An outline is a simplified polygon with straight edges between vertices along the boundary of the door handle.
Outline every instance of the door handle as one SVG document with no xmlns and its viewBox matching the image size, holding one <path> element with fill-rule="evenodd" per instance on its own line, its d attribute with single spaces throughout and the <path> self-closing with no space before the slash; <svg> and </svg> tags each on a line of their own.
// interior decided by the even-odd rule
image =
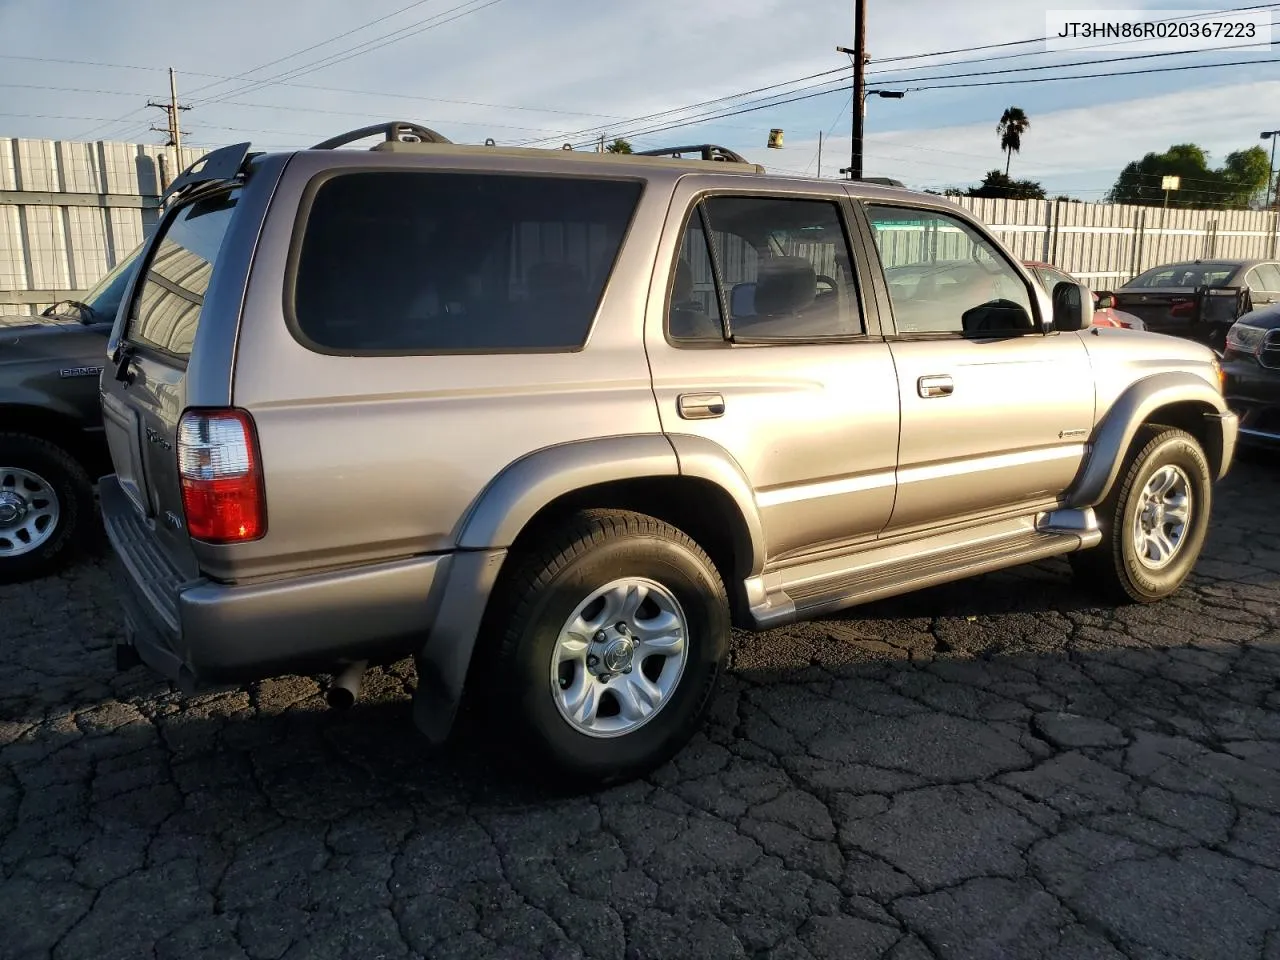
<svg viewBox="0 0 1280 960">
<path fill-rule="evenodd" d="M 717 418 L 723 416 L 725 409 L 725 403 L 722 395 L 715 393 L 703 394 L 680 394 L 677 399 L 677 406 L 680 417 L 689 420 Z"/>
<path fill-rule="evenodd" d="M 918 393 L 923 398 L 932 398 L 949 396 L 953 393 L 954 385 L 952 377 L 948 375 L 921 376 L 918 381 Z"/>
</svg>

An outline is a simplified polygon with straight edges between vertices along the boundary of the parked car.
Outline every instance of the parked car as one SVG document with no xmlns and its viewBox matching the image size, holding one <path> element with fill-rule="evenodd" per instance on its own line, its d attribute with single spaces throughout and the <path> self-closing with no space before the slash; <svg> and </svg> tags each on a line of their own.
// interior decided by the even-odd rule
<svg viewBox="0 0 1280 960">
<path fill-rule="evenodd" d="M 1132 314 L 1118 310 L 1114 306 L 1114 293 L 1094 291 L 1092 295 L 1094 305 L 1093 326 L 1098 327 L 1106 327 L 1145 330 L 1146 326 L 1140 318 Z M 1059 282 L 1079 283 L 1078 279 L 1066 272 L 1050 264 L 1039 261 L 1024 261 L 1024 264 L 1047 292 L 1051 292 Z"/>
<path fill-rule="evenodd" d="M 416 657 L 415 722 L 432 742 L 448 736 L 460 704 L 495 744 L 567 782 L 612 782 L 638 775 L 671 757 L 701 725 L 724 665 L 732 625 L 761 630 L 997 568 L 1068 554 L 1082 582 L 1113 598 L 1152 603 L 1176 591 L 1201 553 L 1214 489 L 1232 461 L 1238 421 L 1224 403 L 1218 360 L 1205 346 L 1162 336 L 1096 337 L 1088 288 L 1063 282 L 1049 295 L 976 219 L 947 199 L 860 182 L 775 178 L 741 159 L 699 160 L 456 145 L 423 128 L 393 122 L 287 154 L 250 154 L 248 144 L 220 149 L 180 177 L 111 336 L 102 398 L 116 474 L 102 483 L 103 516 L 123 572 L 126 631 L 119 664 L 142 660 L 186 690 L 301 671 L 332 671 L 331 703 L 351 703 L 367 663 Z M 882 266 L 929 265 L 944 232 L 968 270 L 926 290 L 886 287 Z M 370 151 L 343 149 L 374 129 L 388 138 Z"/>
<path fill-rule="evenodd" d="M 24 580 L 53 571 L 64 562 L 93 518 L 93 486 L 97 478 L 111 470 L 102 424 L 98 379 L 103 367 L 107 339 L 137 255 L 136 249 L 96 284 L 81 301 L 66 300 L 49 307 L 34 324 L 0 327 L 0 512 L 0 583 Z"/>
<path fill-rule="evenodd" d="M 1255 445 L 1280 446 L 1280 303 L 1251 312 L 1231 327 L 1226 338 L 1223 365 L 1226 378 L 1225 391 L 1228 403 L 1239 416 L 1241 440 Z"/>
<path fill-rule="evenodd" d="M 1186 337 L 1205 343 L 1219 350 L 1223 349 L 1226 332 L 1237 319 L 1255 308 L 1280 301 L 1280 261 L 1244 260 L 1198 260 L 1161 265 L 1145 272 L 1119 287 L 1114 294 L 1115 306 L 1142 318 L 1150 331 Z"/>
</svg>

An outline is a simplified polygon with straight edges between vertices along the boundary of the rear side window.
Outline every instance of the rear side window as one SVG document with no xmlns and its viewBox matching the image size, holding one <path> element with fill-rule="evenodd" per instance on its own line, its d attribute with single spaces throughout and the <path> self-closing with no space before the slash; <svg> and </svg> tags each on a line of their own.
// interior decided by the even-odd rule
<svg viewBox="0 0 1280 960">
<path fill-rule="evenodd" d="M 421 354 L 467 352 L 568 351 L 583 346 L 643 188 L 636 181 L 436 172 L 368 172 L 337 175 L 317 188 L 307 214 L 292 287 L 292 318 L 303 341 L 316 350 L 344 354 Z"/>
<path fill-rule="evenodd" d="M 238 190 L 197 200 L 181 208 L 169 222 L 149 263 L 145 277 L 135 300 L 125 336 L 129 342 L 185 361 L 189 356 L 215 262 L 233 215 Z"/>
</svg>

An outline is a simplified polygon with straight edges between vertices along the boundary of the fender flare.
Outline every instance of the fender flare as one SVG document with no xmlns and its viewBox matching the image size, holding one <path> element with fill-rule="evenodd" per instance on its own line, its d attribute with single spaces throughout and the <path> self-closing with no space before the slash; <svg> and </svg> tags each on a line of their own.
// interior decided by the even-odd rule
<svg viewBox="0 0 1280 960">
<path fill-rule="evenodd" d="M 509 464 L 484 488 L 461 520 L 454 536 L 459 550 L 507 549 L 537 512 L 557 498 L 585 487 L 625 479 L 678 476 L 679 464 L 672 446 L 662 434 L 641 434 L 577 441 L 543 448 Z"/>
<path fill-rule="evenodd" d="M 1191 402 L 1202 404 L 1220 417 L 1230 414 L 1223 396 L 1204 379 L 1194 374 L 1178 371 L 1169 371 L 1144 378 L 1129 386 L 1115 401 L 1094 429 L 1088 456 L 1072 486 L 1068 501 L 1070 506 L 1080 508 L 1093 506 L 1105 499 L 1118 477 L 1124 456 L 1139 428 L 1158 408 L 1173 404 Z M 1221 434 L 1225 428 L 1220 419 L 1215 429 Z M 1224 449 L 1223 454 L 1229 457 L 1230 450 Z M 1217 442 L 1223 443 L 1224 438 L 1220 435 Z"/>
<path fill-rule="evenodd" d="M 415 656 L 420 680 L 413 699 L 416 727 L 433 743 L 443 743 L 452 728 L 484 614 L 509 550 L 524 527 L 541 509 L 561 496 L 592 485 L 639 478 L 688 476 L 715 484 L 734 501 L 740 511 L 750 559 L 748 575 L 757 575 L 764 562 L 763 528 L 748 481 L 735 460 L 717 444 L 699 437 L 644 434 L 579 441 L 544 448 L 510 464 L 487 485 L 457 526 L 457 550 L 450 559 L 440 605 L 431 631 Z"/>
</svg>

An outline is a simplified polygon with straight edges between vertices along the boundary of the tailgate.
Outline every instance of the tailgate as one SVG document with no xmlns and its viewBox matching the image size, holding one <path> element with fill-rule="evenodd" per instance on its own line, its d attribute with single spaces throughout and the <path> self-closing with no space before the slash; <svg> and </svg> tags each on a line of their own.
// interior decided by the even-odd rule
<svg viewBox="0 0 1280 960">
<path fill-rule="evenodd" d="M 177 466 L 177 424 L 187 405 L 188 368 L 198 360 L 192 353 L 218 257 L 234 214 L 239 190 L 233 187 L 178 206 L 163 222 L 160 235 L 148 252 L 148 260 L 133 289 L 120 339 L 117 361 L 108 366 L 102 377 L 104 424 L 118 482 L 140 513 L 146 518 L 166 553 L 182 571 L 195 575 L 197 566 L 186 531 L 182 495 Z"/>
<path fill-rule="evenodd" d="M 1138 316 L 1153 332 L 1186 333 L 1196 315 L 1197 292 L 1192 288 L 1155 288 L 1138 291 L 1120 289 L 1114 292 L 1116 309 Z"/>
</svg>

